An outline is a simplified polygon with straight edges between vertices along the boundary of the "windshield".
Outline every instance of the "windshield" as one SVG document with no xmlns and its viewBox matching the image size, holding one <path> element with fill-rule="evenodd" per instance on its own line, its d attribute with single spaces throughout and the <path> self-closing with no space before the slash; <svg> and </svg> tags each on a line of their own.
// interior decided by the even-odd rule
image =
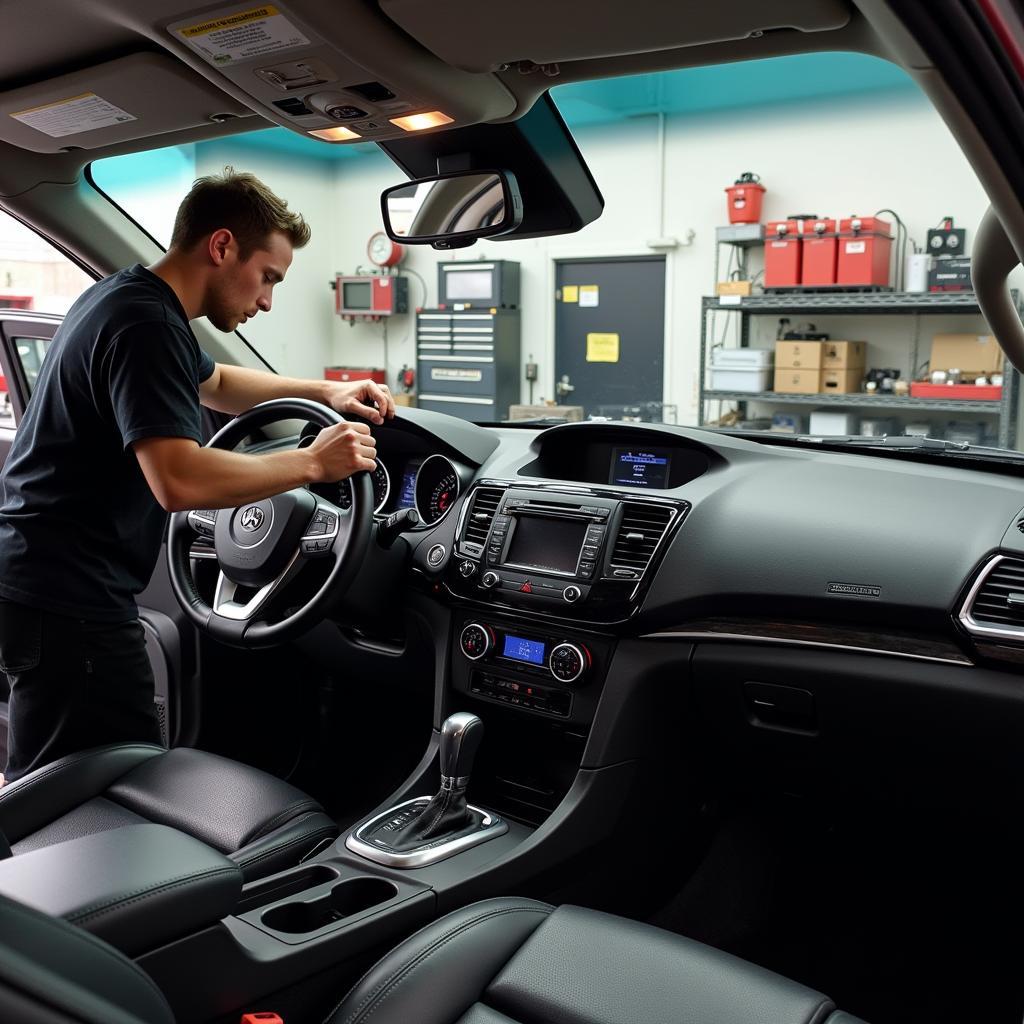
<svg viewBox="0 0 1024 1024">
<path fill-rule="evenodd" d="M 888 62 L 858 54 L 817 54 L 555 86 L 551 93 L 606 199 L 603 215 L 576 234 L 507 242 L 491 239 L 450 253 L 410 244 L 398 250 L 381 233 L 380 192 L 401 180 L 394 164 L 372 144 L 330 147 L 279 129 L 99 161 L 91 167 L 94 184 L 166 246 L 175 208 L 194 178 L 230 166 L 254 172 L 310 221 L 314 234 L 275 293 L 274 310 L 246 324 L 245 336 L 280 373 L 303 376 L 376 374 L 412 403 L 480 422 L 610 419 L 686 424 L 736 431 L 819 436 L 926 436 L 962 444 L 1018 449 L 1017 378 L 986 329 L 970 290 L 969 257 L 987 197 L 944 124 L 909 76 Z M 396 277 L 383 306 L 373 282 Z M 417 216 L 415 188 L 405 217 Z"/>
</svg>

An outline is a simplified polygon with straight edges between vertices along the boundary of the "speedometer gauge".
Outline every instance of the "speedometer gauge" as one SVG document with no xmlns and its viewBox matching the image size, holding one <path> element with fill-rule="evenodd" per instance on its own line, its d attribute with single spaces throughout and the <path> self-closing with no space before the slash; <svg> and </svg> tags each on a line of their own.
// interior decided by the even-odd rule
<svg viewBox="0 0 1024 1024">
<path fill-rule="evenodd" d="M 433 454 L 422 463 L 417 474 L 415 489 L 415 499 L 416 509 L 424 525 L 435 525 L 445 517 L 459 496 L 460 488 L 459 478 L 454 465 L 445 457 Z"/>
</svg>

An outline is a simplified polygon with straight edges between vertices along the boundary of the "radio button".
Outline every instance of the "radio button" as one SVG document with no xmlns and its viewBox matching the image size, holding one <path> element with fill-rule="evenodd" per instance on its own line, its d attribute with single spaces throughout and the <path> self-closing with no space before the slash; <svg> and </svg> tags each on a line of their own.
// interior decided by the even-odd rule
<svg viewBox="0 0 1024 1024">
<path fill-rule="evenodd" d="M 593 575 L 595 567 L 595 562 L 581 562 L 579 566 L 578 575 L 586 579 L 590 579 Z"/>
<path fill-rule="evenodd" d="M 500 577 L 496 572 L 488 571 L 483 574 L 481 581 L 481 585 L 486 588 L 490 589 L 498 585 L 501 581 Z"/>
<path fill-rule="evenodd" d="M 598 557 L 599 547 L 591 545 L 585 545 L 582 550 L 581 555 L 582 559 L 589 561 L 594 561 Z"/>
<path fill-rule="evenodd" d="M 574 585 L 570 585 L 564 588 L 562 596 L 566 602 L 575 603 L 582 595 L 580 588 Z"/>
<path fill-rule="evenodd" d="M 559 644 L 552 650 L 549 660 L 549 668 L 553 676 L 563 683 L 572 683 L 579 679 L 583 674 L 589 663 L 589 655 L 585 653 L 585 649 L 570 643 L 564 642 Z"/>
<path fill-rule="evenodd" d="M 476 563 L 468 559 L 464 559 L 459 566 L 459 573 L 464 578 L 468 578 L 474 575 L 477 569 Z"/>
</svg>

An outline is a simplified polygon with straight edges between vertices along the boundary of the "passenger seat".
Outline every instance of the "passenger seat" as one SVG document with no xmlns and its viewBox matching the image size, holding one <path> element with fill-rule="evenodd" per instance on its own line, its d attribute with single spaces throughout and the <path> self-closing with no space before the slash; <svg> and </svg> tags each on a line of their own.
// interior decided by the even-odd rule
<svg viewBox="0 0 1024 1024">
<path fill-rule="evenodd" d="M 554 907 L 531 900 L 504 898 L 477 903 L 443 917 L 400 944 L 364 976 L 328 1017 L 328 1024 L 496 1024 L 530 1021 L 573 1024 L 864 1024 L 837 1009 L 824 995 L 702 944 L 641 924 L 573 906 Z M 92 936 L 0 897 L 0 1021 L 45 1021 L 49 1024 L 174 1024 L 169 1005 L 139 967 Z M 272 1000 L 262 1000 L 261 1010 L 272 1010 Z"/>
</svg>

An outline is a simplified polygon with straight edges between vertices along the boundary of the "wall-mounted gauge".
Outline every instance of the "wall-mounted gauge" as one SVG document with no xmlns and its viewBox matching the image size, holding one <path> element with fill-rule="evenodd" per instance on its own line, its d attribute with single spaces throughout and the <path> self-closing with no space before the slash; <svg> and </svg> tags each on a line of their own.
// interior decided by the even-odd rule
<svg viewBox="0 0 1024 1024">
<path fill-rule="evenodd" d="M 405 252 L 403 247 L 388 237 L 382 230 L 372 235 L 368 241 L 367 250 L 368 257 L 375 265 L 386 268 L 394 267 L 403 259 Z"/>
</svg>

